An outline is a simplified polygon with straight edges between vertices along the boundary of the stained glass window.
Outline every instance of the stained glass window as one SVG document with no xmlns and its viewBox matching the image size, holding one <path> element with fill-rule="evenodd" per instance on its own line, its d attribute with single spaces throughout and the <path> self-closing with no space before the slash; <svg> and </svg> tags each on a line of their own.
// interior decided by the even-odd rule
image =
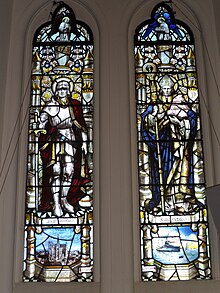
<svg viewBox="0 0 220 293">
<path fill-rule="evenodd" d="M 137 27 L 135 34 L 136 103 L 137 117 L 138 159 L 140 212 L 141 266 L 141 276 L 143 281 L 206 279 L 211 278 L 207 212 L 205 192 L 204 166 L 199 101 L 194 39 L 191 31 L 186 24 L 174 18 L 173 11 L 170 6 L 164 3 L 159 3 L 152 11 L 151 19 L 144 22 Z"/>
<path fill-rule="evenodd" d="M 44 24 L 36 31 L 33 42 L 32 69 L 31 82 L 32 80 L 29 123 L 26 195 L 24 252 L 24 264 L 23 281 L 28 282 L 67 282 L 76 281 L 80 282 L 93 280 L 93 207 L 92 203 L 93 195 L 93 37 L 90 28 L 84 23 L 75 19 L 75 15 L 70 7 L 62 3 L 57 7 L 52 15 L 52 20 Z"/>
</svg>

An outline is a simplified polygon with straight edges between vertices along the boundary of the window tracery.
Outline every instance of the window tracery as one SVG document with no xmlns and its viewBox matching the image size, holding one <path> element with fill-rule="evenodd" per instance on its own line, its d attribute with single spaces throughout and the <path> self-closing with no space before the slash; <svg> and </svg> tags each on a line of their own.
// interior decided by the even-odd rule
<svg viewBox="0 0 220 293">
<path fill-rule="evenodd" d="M 55 10 L 52 17 L 52 21 L 44 24 L 36 31 L 33 42 L 32 79 L 31 97 L 29 123 L 27 174 L 25 220 L 25 240 L 23 281 L 28 282 L 59 282 L 84 281 L 88 282 L 93 280 L 93 207 L 92 203 L 93 195 L 93 36 L 89 27 L 84 23 L 75 19 L 75 15 L 70 7 L 62 3 Z"/>
<path fill-rule="evenodd" d="M 160 3 L 153 10 L 150 20 L 145 21 L 137 27 L 135 35 L 136 98 L 139 178 L 140 218 L 141 250 L 141 272 L 143 281 L 170 280 L 208 279 L 211 277 L 208 232 L 207 205 L 205 194 L 205 181 L 199 101 L 194 40 L 193 34 L 186 24 L 174 18 L 173 10 L 166 3 Z"/>
</svg>

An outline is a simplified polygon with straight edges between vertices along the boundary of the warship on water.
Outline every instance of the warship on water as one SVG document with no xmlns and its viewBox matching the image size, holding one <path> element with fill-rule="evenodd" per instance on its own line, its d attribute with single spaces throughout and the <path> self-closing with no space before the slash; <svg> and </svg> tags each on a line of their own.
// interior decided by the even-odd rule
<svg viewBox="0 0 220 293">
<path fill-rule="evenodd" d="M 178 252 L 180 251 L 180 247 L 179 245 L 175 245 L 170 242 L 171 241 L 166 240 L 165 243 L 165 244 L 158 248 L 156 250 L 160 252 Z"/>
</svg>

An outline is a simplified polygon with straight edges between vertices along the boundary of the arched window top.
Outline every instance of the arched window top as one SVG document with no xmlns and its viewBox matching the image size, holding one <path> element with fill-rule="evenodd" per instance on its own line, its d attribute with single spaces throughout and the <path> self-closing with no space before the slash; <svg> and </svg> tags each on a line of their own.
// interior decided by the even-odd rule
<svg viewBox="0 0 220 293">
<path fill-rule="evenodd" d="M 198 84 L 195 56 L 195 49 L 193 36 L 189 28 L 179 20 L 175 20 L 172 10 L 168 5 L 161 3 L 154 8 L 150 20 L 143 23 L 136 28 L 134 53 L 135 57 L 137 133 L 140 209 L 141 257 L 142 281 L 207 279 L 211 278 L 211 273 L 208 232 L 207 206 L 205 192 L 205 185 L 203 151 Z"/>
<path fill-rule="evenodd" d="M 75 15 L 73 11 L 69 6 L 65 4 L 60 4 L 55 10 L 52 17 L 51 21 L 46 23 L 39 27 L 35 34 L 33 43 L 36 45 L 42 43 L 64 43 L 68 42 L 73 43 L 78 43 L 82 44 L 82 42 L 91 43 L 93 42 L 93 35 L 91 29 L 84 22 L 76 20 Z"/>
<path fill-rule="evenodd" d="M 66 5 L 62 3 L 55 10 L 52 16 L 52 21 L 42 25 L 36 32 L 33 43 L 30 109 L 29 114 L 29 124 L 26 191 L 25 224 L 24 269 L 23 278 L 24 282 L 91 282 L 93 278 L 93 39 L 91 31 L 87 25 L 76 20 L 73 11 Z"/>
<path fill-rule="evenodd" d="M 194 43 L 193 35 L 190 29 L 186 24 L 181 21 L 174 18 L 174 14 L 172 10 L 168 5 L 164 3 L 160 3 L 154 8 L 151 15 L 151 19 L 145 21 L 138 26 L 135 33 L 135 42 L 154 42 L 159 43 L 157 42 L 177 43 L 181 42 L 188 43 Z"/>
</svg>

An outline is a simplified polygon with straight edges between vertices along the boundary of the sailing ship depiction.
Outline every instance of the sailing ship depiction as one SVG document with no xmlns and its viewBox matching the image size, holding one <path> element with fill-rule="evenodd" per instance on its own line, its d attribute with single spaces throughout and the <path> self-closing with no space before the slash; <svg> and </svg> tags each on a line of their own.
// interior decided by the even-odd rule
<svg viewBox="0 0 220 293">
<path fill-rule="evenodd" d="M 172 244 L 172 241 L 166 240 L 164 245 L 161 245 L 163 246 L 157 248 L 156 250 L 160 252 L 179 252 L 180 250 L 180 246 L 176 244 Z"/>
</svg>

